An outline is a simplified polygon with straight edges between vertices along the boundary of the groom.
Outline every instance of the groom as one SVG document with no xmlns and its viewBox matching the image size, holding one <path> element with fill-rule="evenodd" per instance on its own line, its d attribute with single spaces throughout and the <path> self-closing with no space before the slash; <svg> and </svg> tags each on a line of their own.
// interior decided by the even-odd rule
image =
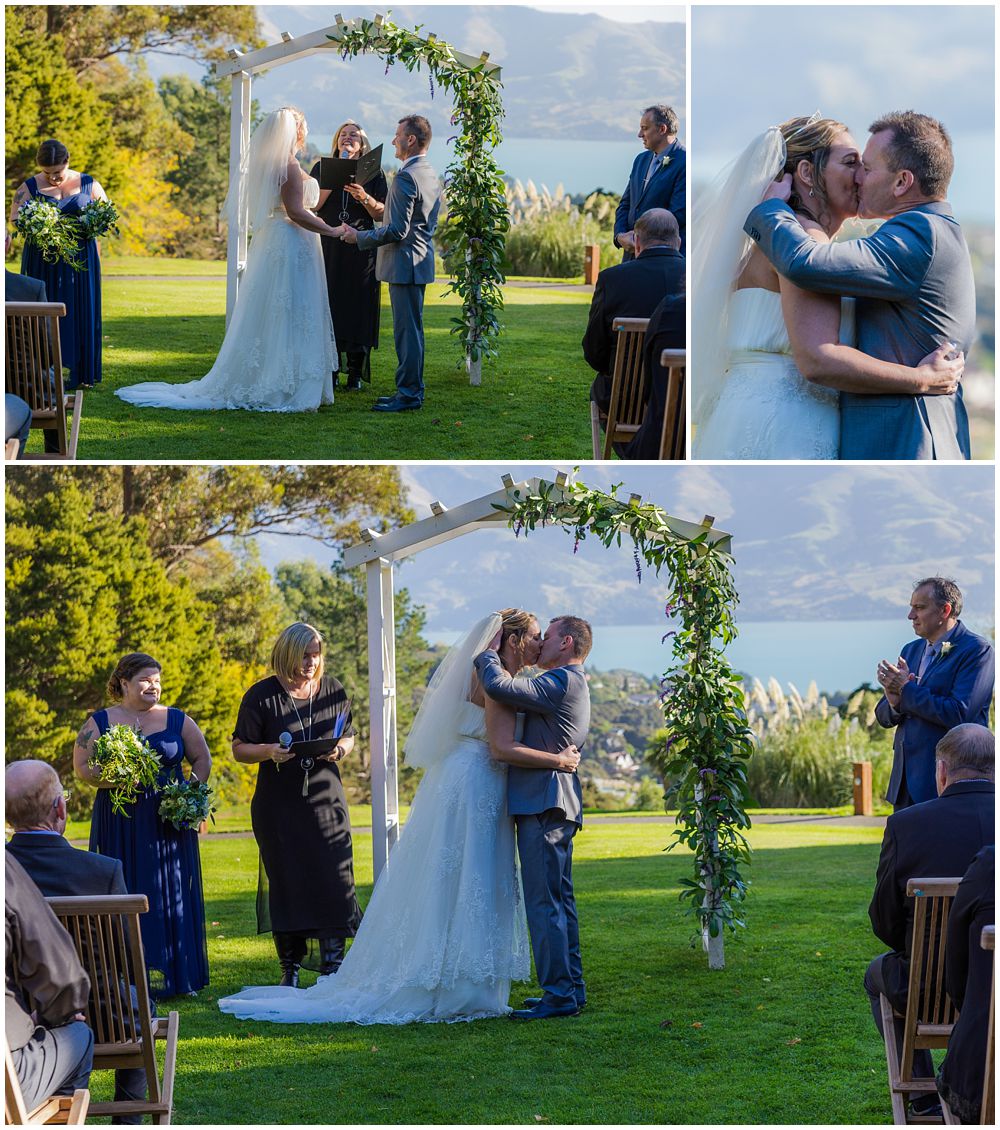
<svg viewBox="0 0 1000 1130">
<path fill-rule="evenodd" d="M 511 766 L 508 770 L 508 810 L 515 820 L 527 916 L 536 971 L 544 996 L 525 1000 L 526 1008 L 512 1012 L 512 1018 L 525 1021 L 575 1015 L 585 1006 L 586 998 L 580 953 L 578 922 L 572 883 L 572 839 L 582 822 L 582 792 L 577 774 Z M 590 723 L 590 698 L 583 663 L 593 646 L 590 625 L 579 617 L 562 616 L 551 621 L 543 637 L 537 663 L 546 673 L 533 678 L 509 676 L 502 666 L 494 646 L 477 657 L 474 663 L 486 695 L 525 713 L 524 744 L 553 753 L 570 744 L 583 746 Z"/>
<path fill-rule="evenodd" d="M 420 409 L 424 398 L 424 351 L 423 308 L 425 285 L 435 279 L 433 236 L 436 229 L 440 202 L 438 179 L 426 156 L 431 140 L 431 125 L 425 117 L 413 113 L 399 120 L 393 141 L 396 158 L 403 162 L 390 187 L 381 226 L 363 232 L 346 225 L 341 239 L 366 250 L 377 246 L 376 275 L 379 281 L 388 282 L 393 316 L 394 342 L 398 360 L 395 395 L 379 398 L 372 410 L 382 412 L 399 412 Z"/>
<path fill-rule="evenodd" d="M 805 233 L 787 203 L 792 181 L 788 175 L 770 186 L 763 202 L 751 212 L 743 228 L 779 272 L 803 289 L 857 297 L 858 348 L 871 356 L 912 366 L 946 342 L 967 353 L 975 332 L 975 293 L 970 254 L 946 196 L 954 165 L 950 138 L 941 123 L 925 115 L 909 111 L 888 113 L 871 125 L 871 133 L 855 177 L 861 217 L 887 220 L 868 238 L 820 245 Z M 935 396 L 841 393 L 841 459 L 969 459 L 970 449 L 967 415 L 960 388 L 955 394 Z"/>
</svg>

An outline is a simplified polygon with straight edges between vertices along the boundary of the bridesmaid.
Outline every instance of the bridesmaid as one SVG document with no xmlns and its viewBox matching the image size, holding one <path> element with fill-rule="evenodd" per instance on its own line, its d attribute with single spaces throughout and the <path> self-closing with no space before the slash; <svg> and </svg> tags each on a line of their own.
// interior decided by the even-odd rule
<svg viewBox="0 0 1000 1130">
<path fill-rule="evenodd" d="M 347 391 L 359 391 L 363 381 L 370 381 L 370 350 L 378 347 L 381 289 L 375 273 L 376 250 L 364 251 L 333 238 L 323 237 L 322 241 L 330 306 L 338 348 L 341 352 L 340 368 L 348 373 Z M 328 225 L 337 226 L 345 222 L 363 230 L 370 230 L 383 215 L 388 183 L 381 170 L 366 185 L 348 184 L 341 190 L 321 190 L 316 212 Z M 333 139 L 332 156 L 355 159 L 371 151 L 370 141 L 361 126 L 351 120 L 339 127 Z M 318 181 L 321 167 L 318 161 L 309 174 Z"/>
<path fill-rule="evenodd" d="M 159 705 L 161 665 L 148 654 L 132 653 L 121 658 L 108 684 L 108 693 L 118 704 L 95 712 L 84 725 L 74 746 L 74 766 L 77 776 L 98 786 L 91 823 L 90 850 L 121 860 L 128 892 L 147 895 L 150 910 L 139 917 L 151 991 L 157 998 L 193 993 L 207 985 L 209 978 L 198 834 L 194 829 L 179 830 L 159 817 L 160 789 L 149 789 L 135 801 L 126 817 L 113 812 L 108 787 L 88 765 L 96 738 L 118 723 L 131 727 L 161 754 L 160 786 L 183 777 L 181 765 L 186 758 L 196 779 L 206 783 L 213 763 L 205 738 L 194 721 L 177 708 Z"/>
<path fill-rule="evenodd" d="M 102 326 L 100 257 L 96 239 L 80 239 L 79 258 L 86 270 L 76 270 L 63 262 L 49 263 L 44 260 L 40 250 L 29 241 L 25 243 L 21 263 L 21 274 L 44 281 L 48 301 L 65 303 L 66 315 L 60 322 L 60 338 L 63 364 L 70 370 L 66 388 L 93 387 L 102 378 Z M 69 168 L 69 151 L 58 140 L 46 140 L 39 147 L 35 158 L 40 172 L 20 185 L 15 192 L 10 214 L 11 225 L 22 206 L 30 199 L 43 196 L 53 201 L 64 214 L 78 215 L 92 200 L 107 200 L 105 190 L 92 176 Z"/>
</svg>

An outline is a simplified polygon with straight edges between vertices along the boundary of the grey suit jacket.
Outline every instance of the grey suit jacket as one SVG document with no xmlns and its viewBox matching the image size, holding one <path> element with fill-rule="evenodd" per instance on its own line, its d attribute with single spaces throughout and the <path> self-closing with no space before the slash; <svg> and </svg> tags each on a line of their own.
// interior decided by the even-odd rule
<svg viewBox="0 0 1000 1130">
<path fill-rule="evenodd" d="M 46 897 L 127 894 L 121 860 L 74 847 L 62 835 L 15 832 L 5 850 L 20 863 Z"/>
<path fill-rule="evenodd" d="M 426 284 L 435 280 L 433 239 L 441 203 L 437 175 L 425 156 L 421 155 L 395 175 L 389 190 L 382 224 L 371 231 L 358 231 L 358 247 L 364 249 L 377 248 L 376 275 L 379 281 L 400 284 Z"/>
<path fill-rule="evenodd" d="M 554 753 L 571 743 L 581 748 L 587 737 L 590 719 L 589 690 L 582 665 L 572 665 L 548 671 L 537 677 L 512 677 L 503 669 L 496 651 L 488 650 L 476 658 L 475 665 L 485 692 L 492 698 L 525 712 L 523 743 L 532 748 Z M 554 808 L 563 810 L 567 821 L 582 825 L 582 790 L 576 773 L 512 766 L 508 766 L 508 812 L 514 816 L 541 813 Z"/>
<path fill-rule="evenodd" d="M 44 281 L 28 276 L 15 273 L 5 268 L 5 302 L 47 302 L 46 290 Z"/>
<path fill-rule="evenodd" d="M 819 244 L 805 233 L 790 207 L 779 200 L 764 201 L 751 212 L 744 229 L 781 274 L 803 289 L 857 297 L 858 348 L 867 355 L 912 366 L 948 340 L 967 353 L 975 333 L 975 291 L 969 251 L 949 203 L 925 203 L 886 221 L 871 237 L 832 244 Z M 967 415 L 960 390 L 952 396 L 921 396 L 841 393 L 841 459 L 959 459 L 971 456 Z"/>
</svg>

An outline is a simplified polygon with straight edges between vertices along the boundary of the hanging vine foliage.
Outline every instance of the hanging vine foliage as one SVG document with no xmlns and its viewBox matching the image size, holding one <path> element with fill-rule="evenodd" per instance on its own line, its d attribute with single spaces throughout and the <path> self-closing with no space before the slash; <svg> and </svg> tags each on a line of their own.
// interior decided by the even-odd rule
<svg viewBox="0 0 1000 1130">
<path fill-rule="evenodd" d="M 694 853 L 694 877 L 683 877 L 681 899 L 701 927 L 698 935 L 716 941 L 717 958 L 712 962 L 713 944 L 707 944 L 713 966 L 720 968 L 722 931 L 745 925 L 741 909 L 749 885 L 739 869 L 750 862 L 750 847 L 742 831 L 751 825 L 744 806 L 747 800 L 747 760 L 753 752 L 753 735 L 745 720 L 742 680 L 730 666 L 722 649 L 737 636 L 734 618 L 738 597 L 733 581 L 728 541 L 712 543 L 710 526 L 689 539 L 672 529 L 663 509 L 635 498 L 627 502 L 616 498 L 617 486 L 608 494 L 572 481 L 562 488 L 545 482 L 535 494 L 513 491 L 514 505 L 503 508 L 516 535 L 542 526 L 561 525 L 574 539 L 574 550 L 590 534 L 606 546 L 621 545 L 624 536 L 632 541 L 636 573 L 641 583 L 644 565 L 668 579 L 669 590 L 664 611 L 670 625 L 662 641 L 672 640 L 673 662 L 661 681 L 661 703 L 667 731 L 665 742 L 651 757 L 664 779 L 673 781 L 664 799 L 677 805 L 676 843 L 686 844 Z"/>
<path fill-rule="evenodd" d="M 447 291 L 459 294 L 463 304 L 462 316 L 452 318 L 452 331 L 461 341 L 466 363 L 471 368 L 497 353 L 496 342 L 501 329 L 499 315 L 503 308 L 503 262 L 505 239 L 509 226 L 504 181 L 491 153 L 501 140 L 501 124 L 504 114 L 501 96 L 502 85 L 486 61 L 470 67 L 457 60 L 452 46 L 433 37 L 420 38 L 421 25 L 410 31 L 381 18 L 341 24 L 340 35 L 327 37 L 337 42 L 345 59 L 371 53 L 385 61 L 386 71 L 398 62 L 411 72 L 427 68 L 432 98 L 436 85 L 453 97 L 452 124 L 457 127 L 454 158 L 444 174 L 449 216 L 441 231 L 444 259 L 452 280 Z"/>
</svg>

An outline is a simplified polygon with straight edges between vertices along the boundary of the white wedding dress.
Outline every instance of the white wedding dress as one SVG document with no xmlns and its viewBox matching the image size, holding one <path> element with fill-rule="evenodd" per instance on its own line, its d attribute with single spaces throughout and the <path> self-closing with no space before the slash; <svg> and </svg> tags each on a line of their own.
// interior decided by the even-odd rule
<svg viewBox="0 0 1000 1130">
<path fill-rule="evenodd" d="M 186 383 L 149 382 L 125 387 L 115 393 L 123 400 L 136 406 L 187 410 L 240 409 L 275 412 L 309 412 L 334 401 L 332 375 L 339 363 L 330 311 L 320 235 L 290 222 L 277 196 L 266 220 L 255 227 L 233 314 L 214 366 L 204 378 Z M 319 183 L 311 178 L 304 181 L 304 204 L 308 209 L 318 205 Z"/>
<path fill-rule="evenodd" d="M 520 878 L 516 863 L 513 820 L 507 814 L 507 767 L 490 759 L 483 708 L 466 701 L 431 709 L 427 733 L 440 712 L 442 731 L 456 731 L 448 747 L 428 767 L 415 796 L 408 819 L 375 886 L 358 931 L 339 970 L 307 989 L 253 987 L 219 1000 L 219 1008 L 240 1018 L 289 1023 L 353 1022 L 360 1024 L 404 1024 L 413 1022 L 462 1021 L 507 1015 L 511 980 L 527 980 L 530 973 L 530 954 Z M 477 655 L 493 634 L 470 636 L 466 651 Z M 471 666 L 465 653 L 463 682 L 467 685 Z"/>
<path fill-rule="evenodd" d="M 699 459 L 785 459 L 826 460 L 838 458 L 840 422 L 838 392 L 806 381 L 797 370 L 782 313 L 780 294 L 760 288 L 736 289 L 729 301 L 726 345 L 728 364 L 717 401 L 707 421 L 696 431 L 694 454 Z M 854 304 L 852 299 L 842 299 L 840 342 L 854 344 Z"/>
</svg>

